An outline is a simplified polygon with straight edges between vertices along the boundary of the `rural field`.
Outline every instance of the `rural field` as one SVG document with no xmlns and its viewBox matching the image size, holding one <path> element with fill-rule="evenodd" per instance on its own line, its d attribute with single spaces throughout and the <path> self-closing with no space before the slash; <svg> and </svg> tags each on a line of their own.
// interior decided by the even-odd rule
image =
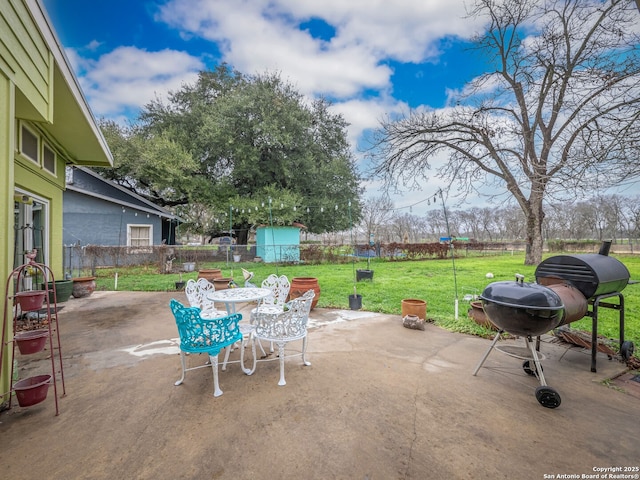
<svg viewBox="0 0 640 480">
<path fill-rule="evenodd" d="M 493 256 L 467 257 L 452 259 L 412 261 L 390 261 L 371 259 L 370 269 L 374 271 L 373 280 L 356 282 L 356 269 L 367 269 L 365 259 L 352 263 L 309 265 L 305 264 L 287 265 L 256 263 L 200 263 L 197 268 L 220 268 L 224 276 L 232 277 L 239 285 L 243 285 L 242 267 L 255 273 L 254 283 L 258 284 L 271 273 L 292 277 L 317 277 L 321 290 L 318 307 L 349 309 L 348 297 L 355 292 L 362 296 L 362 310 L 400 315 L 401 300 L 407 298 L 423 299 L 427 301 L 427 317 L 439 326 L 453 331 L 486 336 L 489 332 L 467 318 L 469 303 L 465 298 L 481 294 L 486 285 L 495 281 L 514 280 L 516 274 L 523 274 L 526 282 L 535 282 L 534 274 L 536 266 L 524 266 L 524 254 L 516 252 Z M 159 274 L 157 265 L 139 267 L 119 268 L 117 272 L 117 289 L 135 291 L 175 291 L 175 282 L 197 277 L 197 271 L 186 273 Z M 624 255 L 613 255 L 630 270 L 630 284 L 623 291 L 625 303 L 625 339 L 633 342 L 636 346 L 640 345 L 640 285 L 632 283 L 640 278 L 640 256 Z M 598 333 L 612 339 L 619 339 L 619 314 L 615 309 L 601 308 L 599 312 Z M 106 268 L 97 270 L 98 289 L 112 291 L 115 287 L 116 270 Z M 571 324 L 572 328 L 591 332 L 591 319 L 587 317 Z M 458 299 L 458 318 L 454 317 L 456 295 Z M 176 292 L 176 298 L 183 298 L 183 292 Z M 487 279 L 487 273 L 494 274 L 492 279 Z"/>
</svg>

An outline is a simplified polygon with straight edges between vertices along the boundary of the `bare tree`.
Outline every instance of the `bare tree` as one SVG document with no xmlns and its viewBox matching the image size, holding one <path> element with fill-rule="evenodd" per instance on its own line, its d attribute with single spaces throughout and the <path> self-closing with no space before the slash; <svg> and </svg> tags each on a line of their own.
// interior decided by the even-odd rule
<svg viewBox="0 0 640 480">
<path fill-rule="evenodd" d="M 464 193 L 482 193 L 482 187 L 489 187 L 493 193 L 511 194 L 526 217 L 526 264 L 537 264 L 542 258 L 544 209 L 545 201 L 567 198 L 609 187 L 640 176 L 637 160 L 640 149 L 640 56 L 638 28 L 640 17 L 634 4 L 627 0 L 502 0 L 477 0 L 471 16 L 487 18 L 486 31 L 476 39 L 477 50 L 486 55 L 495 69 L 471 81 L 452 107 L 436 111 L 414 111 L 403 118 L 383 121 L 372 149 L 375 174 L 383 178 L 389 188 L 397 185 L 416 186 L 419 179 L 424 179 L 431 164 L 446 152 L 450 159 L 436 170 L 439 176 L 459 183 Z"/>
<path fill-rule="evenodd" d="M 394 214 L 393 202 L 386 196 L 368 198 L 364 204 L 362 210 L 361 222 L 358 226 L 358 232 L 365 237 L 363 241 L 368 242 L 371 234 L 376 235 L 381 227 L 390 224 Z"/>
</svg>

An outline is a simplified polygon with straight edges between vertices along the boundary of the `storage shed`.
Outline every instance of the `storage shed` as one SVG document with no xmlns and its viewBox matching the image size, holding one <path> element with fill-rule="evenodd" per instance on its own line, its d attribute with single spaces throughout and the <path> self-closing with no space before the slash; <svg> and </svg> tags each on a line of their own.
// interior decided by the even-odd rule
<svg viewBox="0 0 640 480">
<path fill-rule="evenodd" d="M 267 227 L 258 227 L 256 231 L 256 236 L 257 256 L 262 258 L 264 262 L 268 263 L 281 262 L 288 263 L 300 261 L 300 231 L 302 229 L 298 226 L 271 226 Z"/>
</svg>

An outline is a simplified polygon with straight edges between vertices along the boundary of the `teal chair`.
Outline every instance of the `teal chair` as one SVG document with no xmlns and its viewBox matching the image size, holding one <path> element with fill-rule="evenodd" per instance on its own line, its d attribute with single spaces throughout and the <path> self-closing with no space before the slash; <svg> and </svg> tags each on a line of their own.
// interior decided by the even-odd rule
<svg viewBox="0 0 640 480">
<path fill-rule="evenodd" d="M 204 353 L 208 354 L 213 372 L 214 386 L 214 396 L 218 397 L 223 393 L 219 386 L 218 373 L 218 355 L 222 349 L 226 348 L 242 340 L 242 334 L 237 323 L 242 319 L 242 315 L 238 313 L 214 318 L 202 318 L 198 307 L 187 307 L 173 298 L 170 302 L 170 306 L 176 321 L 180 339 L 180 351 L 182 371 L 182 377 L 174 384 L 177 386 L 183 383 L 187 371 L 210 366 L 206 364 L 187 368 L 186 363 L 186 354 Z"/>
</svg>

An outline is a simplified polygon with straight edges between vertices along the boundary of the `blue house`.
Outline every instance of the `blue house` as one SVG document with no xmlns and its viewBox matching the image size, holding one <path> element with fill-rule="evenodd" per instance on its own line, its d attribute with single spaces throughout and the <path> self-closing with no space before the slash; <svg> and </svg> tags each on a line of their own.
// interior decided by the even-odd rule
<svg viewBox="0 0 640 480">
<path fill-rule="evenodd" d="M 300 261 L 300 232 L 301 228 L 297 226 L 275 226 L 273 227 L 258 227 L 256 230 L 256 248 L 257 256 L 262 258 L 265 263 L 283 262 L 287 263 Z"/>
<path fill-rule="evenodd" d="M 163 244 L 175 245 L 176 229 L 179 219 L 169 211 L 118 185 L 102 177 L 90 169 L 83 167 L 67 167 L 66 188 L 63 194 L 63 245 L 88 245 L 146 247 Z"/>
</svg>

